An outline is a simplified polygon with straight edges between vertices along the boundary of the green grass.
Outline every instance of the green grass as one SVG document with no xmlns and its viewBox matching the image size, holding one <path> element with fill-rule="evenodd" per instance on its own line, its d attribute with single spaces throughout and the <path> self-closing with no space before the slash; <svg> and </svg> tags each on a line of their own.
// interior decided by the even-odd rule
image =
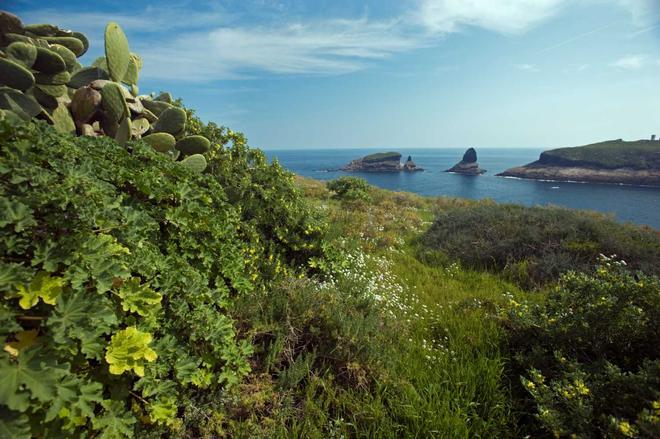
<svg viewBox="0 0 660 439">
<path fill-rule="evenodd" d="M 567 164 L 574 163 L 580 165 L 584 164 L 608 168 L 630 167 L 636 169 L 660 169 L 660 142 L 647 140 L 632 141 L 612 140 L 578 147 L 560 148 L 544 152 L 541 156 L 541 163 L 550 163 Z"/>
<path fill-rule="evenodd" d="M 298 177 L 298 184 L 311 202 L 327 212 L 333 239 L 355 245 L 372 257 L 371 270 L 404 287 L 394 295 L 394 300 L 380 305 L 393 317 L 395 324 L 380 331 L 391 335 L 381 340 L 379 349 L 388 354 L 385 368 L 380 369 L 370 389 L 345 387 L 327 376 L 317 374 L 305 384 L 304 395 L 295 398 L 301 411 L 291 419 L 282 422 L 278 435 L 285 437 L 332 437 L 331 430 L 353 437 L 509 437 L 516 428 L 510 411 L 510 400 L 505 373 L 507 362 L 503 328 L 494 315 L 499 307 L 513 298 L 521 300 L 530 296 L 497 275 L 464 269 L 454 263 L 443 268 L 430 265 L 417 258 L 418 250 L 411 242 L 427 228 L 438 211 L 474 202 L 445 198 L 425 198 L 413 194 L 385 191 L 373 188 L 369 202 L 342 203 L 333 199 L 322 183 Z M 361 286 L 348 283 L 337 292 L 342 295 Z M 358 325 L 353 331 L 358 335 L 362 326 Z M 543 296 L 539 294 L 532 298 L 539 301 Z M 378 344 L 376 338 L 369 343 Z"/>
</svg>

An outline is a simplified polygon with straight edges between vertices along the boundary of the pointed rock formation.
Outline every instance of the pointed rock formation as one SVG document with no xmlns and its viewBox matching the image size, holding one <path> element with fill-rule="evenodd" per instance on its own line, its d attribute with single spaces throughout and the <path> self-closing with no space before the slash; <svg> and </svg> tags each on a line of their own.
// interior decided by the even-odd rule
<svg viewBox="0 0 660 439">
<path fill-rule="evenodd" d="M 479 175 L 485 173 L 486 171 L 480 168 L 477 162 L 477 156 L 476 152 L 474 148 L 469 148 L 465 153 L 462 160 L 451 168 L 444 172 L 449 172 L 467 175 Z"/>
</svg>

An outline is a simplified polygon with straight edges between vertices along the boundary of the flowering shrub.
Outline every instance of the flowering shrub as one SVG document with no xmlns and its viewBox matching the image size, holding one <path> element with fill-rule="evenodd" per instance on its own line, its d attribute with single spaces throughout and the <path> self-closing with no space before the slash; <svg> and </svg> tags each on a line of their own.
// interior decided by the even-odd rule
<svg viewBox="0 0 660 439">
<path fill-rule="evenodd" d="M 625 262 L 602 256 L 594 274 L 569 272 L 562 277 L 559 286 L 552 292 L 545 305 L 518 304 L 512 300 L 507 315 L 512 326 L 511 343 L 516 371 L 521 375 L 522 388 L 529 398 L 526 407 L 543 427 L 558 436 L 574 434 L 578 437 L 657 437 L 660 432 L 660 346 L 660 278 L 629 271 Z"/>
<path fill-rule="evenodd" d="M 326 185 L 328 189 L 334 192 L 336 198 L 349 201 L 354 201 L 359 200 L 368 201 L 370 198 L 370 186 L 363 178 L 353 177 L 340 177 L 340 178 L 330 181 Z"/>
<path fill-rule="evenodd" d="M 229 149 L 215 143 L 206 173 L 195 174 L 139 140 L 122 146 L 107 137 L 75 137 L 58 133 L 44 123 L 10 125 L 0 120 L 0 345 L 0 378 L 0 437 L 76 436 L 83 433 L 105 437 L 160 435 L 197 435 L 197 417 L 207 419 L 215 416 L 209 400 L 220 401 L 249 373 L 252 346 L 237 335 L 237 323 L 229 313 L 236 299 L 290 273 L 306 271 L 308 257 L 319 254 L 320 226 L 308 212 L 289 175 L 276 164 L 268 164 L 261 153 L 248 149 L 242 136 L 233 133 L 213 138 L 214 142 L 234 142 Z"/>
</svg>

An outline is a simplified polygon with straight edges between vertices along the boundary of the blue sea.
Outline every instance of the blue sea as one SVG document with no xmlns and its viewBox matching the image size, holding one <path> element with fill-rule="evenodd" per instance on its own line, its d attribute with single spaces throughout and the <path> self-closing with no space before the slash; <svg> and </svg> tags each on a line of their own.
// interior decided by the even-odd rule
<svg viewBox="0 0 660 439">
<path fill-rule="evenodd" d="M 487 148 L 477 149 L 479 166 L 488 171 L 485 175 L 474 177 L 442 172 L 461 160 L 465 149 L 411 149 L 397 149 L 406 158 L 410 154 L 417 165 L 424 168 L 425 172 L 407 173 L 347 173 L 336 170 L 353 160 L 372 153 L 386 151 L 370 149 L 283 150 L 269 150 L 265 152 L 270 159 L 276 158 L 284 167 L 297 174 L 321 180 L 329 180 L 345 175 L 361 176 L 372 184 L 386 189 L 412 192 L 429 196 L 446 196 L 476 199 L 491 199 L 498 202 L 516 203 L 529 206 L 538 205 L 555 205 L 578 209 L 594 210 L 611 214 L 619 221 L 648 225 L 660 230 L 660 188 L 654 188 L 614 185 L 536 181 L 496 177 L 495 174 L 511 167 L 523 165 L 538 159 L 541 149 L 521 149 Z"/>
</svg>

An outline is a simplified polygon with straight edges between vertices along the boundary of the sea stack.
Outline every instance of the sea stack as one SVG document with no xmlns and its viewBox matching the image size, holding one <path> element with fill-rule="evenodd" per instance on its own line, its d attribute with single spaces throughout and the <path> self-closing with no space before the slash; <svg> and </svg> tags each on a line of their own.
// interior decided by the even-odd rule
<svg viewBox="0 0 660 439">
<path fill-rule="evenodd" d="M 455 165 L 451 168 L 445 171 L 446 172 L 456 173 L 466 175 L 479 175 L 485 173 L 486 171 L 480 168 L 477 162 L 477 154 L 475 148 L 469 148 L 463 156 L 462 160 Z"/>
</svg>

